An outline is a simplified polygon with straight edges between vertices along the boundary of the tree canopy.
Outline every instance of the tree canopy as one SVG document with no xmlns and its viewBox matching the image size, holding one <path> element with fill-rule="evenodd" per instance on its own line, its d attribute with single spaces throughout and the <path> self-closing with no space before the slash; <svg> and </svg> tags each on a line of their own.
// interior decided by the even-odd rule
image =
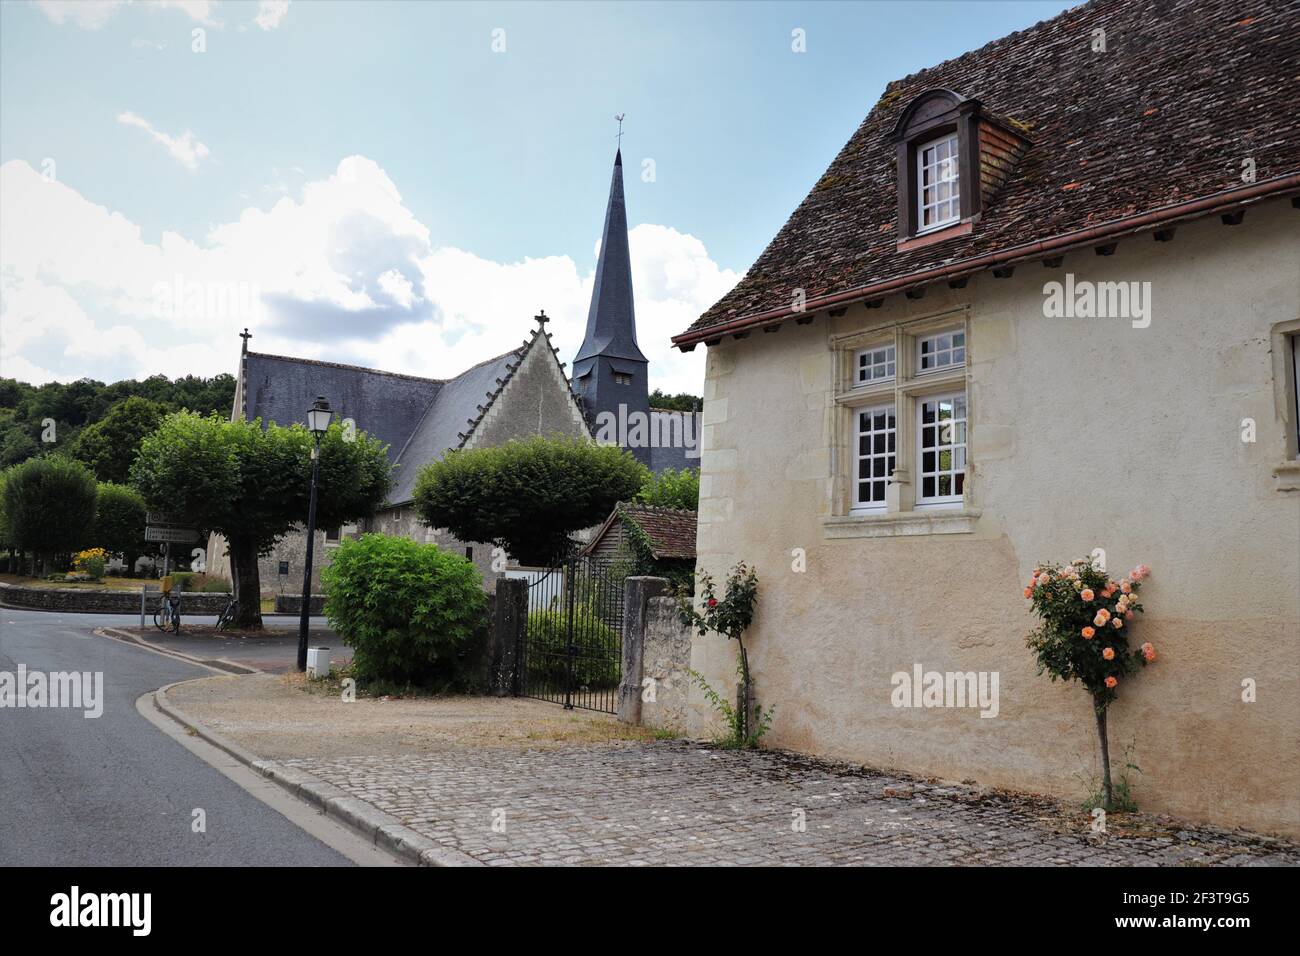
<svg viewBox="0 0 1300 956">
<path fill-rule="evenodd" d="M 698 510 L 699 486 L 700 473 L 698 469 L 684 468 L 679 471 L 671 468 L 667 468 L 656 475 L 650 475 L 636 496 L 636 500 L 643 504 L 689 510 Z"/>
<path fill-rule="evenodd" d="M 185 376 L 172 380 L 159 374 L 142 380 L 124 380 L 111 384 L 85 379 L 70 383 L 51 382 L 36 386 L 10 378 L 0 378 L 0 468 L 52 451 L 68 454 L 76 448 L 82 430 L 105 418 L 116 405 L 136 396 L 162 406 L 165 411 L 187 409 L 205 414 L 212 412 L 229 415 L 233 404 L 235 378 L 228 373 L 208 378 Z M 51 429 L 46 420 L 54 422 Z"/>
<path fill-rule="evenodd" d="M 4 528 L 10 544 L 20 550 L 27 551 L 46 559 L 56 554 L 75 551 L 89 543 L 95 516 L 97 487 L 93 475 L 80 463 L 59 455 L 50 455 L 30 459 L 6 471 L 3 487 Z"/>
<path fill-rule="evenodd" d="M 442 459 L 424 466 L 417 480 L 414 501 L 421 520 L 432 527 L 445 528 L 462 541 L 485 541 L 501 547 L 525 565 L 547 565 L 570 549 L 572 532 L 601 523 L 617 502 L 631 499 L 643 486 L 649 471 L 628 452 L 616 446 L 595 444 L 585 440 L 536 436 L 494 447 L 451 451 Z"/>
<path fill-rule="evenodd" d="M 98 485 L 93 537 L 93 543 L 111 553 L 123 554 L 128 570 L 133 568 L 135 560 L 141 554 L 154 551 L 154 547 L 145 542 L 146 508 L 143 497 L 134 489 L 125 485 L 105 482 Z"/>
<path fill-rule="evenodd" d="M 130 477 L 150 508 L 176 513 L 201 532 L 214 532 L 224 537 L 229 547 L 242 627 L 260 627 L 260 583 L 257 560 L 291 529 L 306 522 L 310 486 L 312 437 L 304 425 L 281 426 L 253 421 L 228 421 L 216 414 L 206 417 L 188 411 L 167 415 L 157 430 L 144 439 Z M 335 422 L 322 438 L 317 519 L 318 527 L 330 527 L 367 517 L 382 503 L 392 484 L 384 445 L 364 433 L 349 435 Z"/>
<path fill-rule="evenodd" d="M 90 466 L 100 481 L 122 484 L 129 480 L 129 472 L 142 440 L 156 428 L 168 411 L 165 405 L 139 396 L 132 396 L 112 406 L 103 418 L 85 427 L 78 436 L 72 455 Z"/>
<path fill-rule="evenodd" d="M 688 393 L 667 394 L 656 388 L 649 396 L 649 405 L 653 408 L 682 411 L 702 411 L 703 405 L 702 398 Z"/>
</svg>

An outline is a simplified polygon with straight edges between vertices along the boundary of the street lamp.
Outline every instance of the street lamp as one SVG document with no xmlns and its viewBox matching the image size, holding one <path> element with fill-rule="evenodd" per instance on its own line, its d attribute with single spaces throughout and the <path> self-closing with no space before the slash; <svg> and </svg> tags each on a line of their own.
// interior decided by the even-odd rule
<svg viewBox="0 0 1300 956">
<path fill-rule="evenodd" d="M 299 672 L 305 671 L 307 666 L 308 634 L 315 531 L 320 448 L 321 438 L 328 428 L 333 412 L 325 398 L 319 395 L 307 413 L 307 425 L 314 438 L 307 530 L 304 580 L 302 598 L 297 663 Z"/>
</svg>

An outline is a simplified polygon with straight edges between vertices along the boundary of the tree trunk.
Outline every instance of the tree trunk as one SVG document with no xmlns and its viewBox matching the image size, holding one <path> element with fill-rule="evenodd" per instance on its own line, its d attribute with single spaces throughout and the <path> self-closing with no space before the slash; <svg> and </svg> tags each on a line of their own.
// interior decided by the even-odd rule
<svg viewBox="0 0 1300 956">
<path fill-rule="evenodd" d="M 741 704 L 738 714 L 738 735 L 740 744 L 747 745 L 749 740 L 751 717 L 750 713 L 751 699 L 751 682 L 746 650 L 740 637 L 738 635 L 737 640 L 739 646 L 741 666 Z"/>
<path fill-rule="evenodd" d="M 1104 809 L 1108 812 L 1113 811 L 1113 793 L 1107 731 L 1107 704 L 1094 702 L 1094 706 L 1101 751 L 1103 778 Z"/>
<path fill-rule="evenodd" d="M 228 539 L 234 597 L 239 603 L 236 627 L 243 629 L 261 629 L 263 625 L 260 607 L 260 579 L 257 542 L 251 539 L 241 538 Z"/>
</svg>

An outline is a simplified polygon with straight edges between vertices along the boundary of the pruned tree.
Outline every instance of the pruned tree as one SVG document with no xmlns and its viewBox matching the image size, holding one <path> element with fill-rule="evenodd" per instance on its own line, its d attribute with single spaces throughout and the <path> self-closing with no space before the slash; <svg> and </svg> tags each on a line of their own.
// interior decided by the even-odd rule
<svg viewBox="0 0 1300 956">
<path fill-rule="evenodd" d="M 644 484 L 649 471 L 628 452 L 616 446 L 595 444 L 584 439 L 534 437 L 494 447 L 452 451 L 440 460 L 424 466 L 417 480 L 414 501 L 421 520 L 432 527 L 445 528 L 464 542 L 484 541 L 500 546 L 523 564 L 539 566 L 551 563 L 569 552 L 573 532 L 601 523 L 618 502 L 631 499 Z"/>
<path fill-rule="evenodd" d="M 84 465 L 62 456 L 51 455 L 27 460 L 7 471 L 3 489 L 6 532 L 14 547 L 32 554 L 34 575 L 38 558 L 43 571 L 54 555 L 74 552 L 88 543 L 94 521 L 97 487 L 94 477 Z"/>
<path fill-rule="evenodd" d="M 93 536 L 93 543 L 111 553 L 122 554 L 129 574 L 134 568 L 136 558 L 153 549 L 144 539 L 146 520 L 146 504 L 140 493 L 130 486 L 106 482 L 101 482 L 98 488 Z"/>
<path fill-rule="evenodd" d="M 177 513 L 201 532 L 216 532 L 226 540 L 239 612 L 238 627 L 261 628 L 259 556 L 267 554 L 281 538 L 307 519 L 313 437 L 301 423 L 286 427 L 254 421 L 228 421 L 215 414 L 206 418 L 188 411 L 168 415 L 157 430 L 144 440 L 130 477 L 150 508 Z M 384 501 L 392 482 L 384 445 L 364 433 L 347 434 L 336 422 L 322 438 L 317 513 L 318 527 L 331 527 L 367 517 Z"/>
</svg>

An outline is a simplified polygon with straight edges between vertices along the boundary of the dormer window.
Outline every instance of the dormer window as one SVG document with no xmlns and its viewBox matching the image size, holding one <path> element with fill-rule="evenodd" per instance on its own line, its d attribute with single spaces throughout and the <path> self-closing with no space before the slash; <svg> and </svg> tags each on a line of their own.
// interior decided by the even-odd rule
<svg viewBox="0 0 1300 956">
<path fill-rule="evenodd" d="M 917 170 L 917 233 L 931 231 L 961 220 L 960 195 L 959 140 L 958 135 L 946 135 L 916 148 Z"/>
<path fill-rule="evenodd" d="M 935 89 L 919 94 L 903 112 L 894 130 L 897 153 L 899 242 L 906 242 L 922 236 L 965 225 L 967 232 L 979 214 L 980 190 L 962 186 L 979 180 L 974 171 L 979 169 L 979 103 L 947 90 Z"/>
<path fill-rule="evenodd" d="M 633 377 L 630 373 L 618 372 L 614 372 L 613 376 L 615 384 L 622 385 L 632 385 Z"/>
</svg>

